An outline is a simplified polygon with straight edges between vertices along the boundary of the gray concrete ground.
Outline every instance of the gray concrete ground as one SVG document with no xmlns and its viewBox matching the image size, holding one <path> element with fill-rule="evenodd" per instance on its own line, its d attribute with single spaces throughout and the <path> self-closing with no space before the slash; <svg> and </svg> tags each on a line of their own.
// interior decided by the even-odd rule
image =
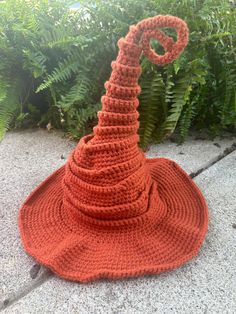
<svg viewBox="0 0 236 314">
<path fill-rule="evenodd" d="M 235 243 L 236 229 L 236 198 L 235 194 L 236 184 L 236 153 L 234 143 L 236 139 L 228 137 L 212 141 L 206 140 L 195 140 L 193 136 L 184 145 L 180 146 L 170 142 L 164 144 L 152 146 L 147 153 L 148 157 L 164 156 L 175 160 L 189 173 L 194 173 L 194 180 L 199 185 L 205 196 L 209 205 L 210 217 L 209 231 L 203 246 L 198 256 L 178 269 L 156 276 L 147 276 L 139 278 L 114 281 L 103 280 L 87 284 L 72 283 L 58 278 L 39 265 L 23 251 L 18 234 L 17 222 L 18 208 L 29 192 L 54 170 L 63 164 L 75 143 L 62 138 L 60 133 L 49 133 L 45 131 L 25 131 L 23 132 L 10 132 L 0 144 L 0 224 L 1 228 L 0 239 L 0 307 L 4 313 L 77 313 L 81 314 L 94 313 L 151 313 L 179 313 L 183 314 L 196 313 L 236 313 L 236 247 Z"/>
</svg>

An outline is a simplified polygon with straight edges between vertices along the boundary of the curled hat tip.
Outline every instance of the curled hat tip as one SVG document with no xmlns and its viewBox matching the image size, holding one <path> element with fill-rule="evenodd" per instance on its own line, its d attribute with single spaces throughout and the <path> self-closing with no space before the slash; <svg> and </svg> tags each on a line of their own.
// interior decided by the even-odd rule
<svg viewBox="0 0 236 314">
<path fill-rule="evenodd" d="M 114 115 L 98 115 L 98 125 L 94 129 L 94 137 L 92 141 L 95 144 L 99 142 L 111 141 L 111 135 L 109 127 L 114 126 L 112 129 L 115 137 L 121 140 L 133 135 L 137 130 L 137 121 L 130 121 L 130 128 L 127 128 L 125 115 L 133 112 L 136 100 L 141 91 L 138 81 L 141 71 L 141 67 L 139 62 L 142 52 L 153 64 L 163 65 L 171 62 L 176 59 L 186 46 L 188 41 L 188 29 L 187 25 L 182 19 L 168 15 L 158 15 L 141 21 L 135 25 L 130 25 L 128 34 L 118 40 L 119 53 L 117 59 L 111 63 L 112 71 L 111 76 L 105 84 L 106 93 L 102 100 L 102 112 L 107 110 L 116 114 L 123 114 L 123 119 L 119 117 L 119 125 L 116 124 L 118 120 L 114 118 Z M 159 55 L 151 48 L 150 41 L 152 38 L 157 40 L 163 47 L 165 51 L 164 55 Z M 174 28 L 177 34 L 177 40 L 175 41 L 162 30 L 160 30 L 167 27 Z"/>
</svg>

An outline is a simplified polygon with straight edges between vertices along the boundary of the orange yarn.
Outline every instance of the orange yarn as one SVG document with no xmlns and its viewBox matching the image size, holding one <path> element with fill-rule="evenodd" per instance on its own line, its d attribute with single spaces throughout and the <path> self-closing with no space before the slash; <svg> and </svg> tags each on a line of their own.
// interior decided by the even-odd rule
<svg viewBox="0 0 236 314">
<path fill-rule="evenodd" d="M 55 172 L 30 194 L 21 208 L 19 220 L 20 231 L 25 249 L 40 262 L 64 278 L 83 282 L 103 277 L 116 278 L 141 275 L 147 273 L 157 273 L 179 266 L 197 254 L 207 230 L 208 216 L 206 203 L 199 189 L 187 174 L 174 162 L 164 158 L 146 159 L 137 144 L 138 114 L 137 110 L 138 104 L 137 95 L 141 92 L 137 81 L 142 71 L 138 61 L 142 52 L 152 63 L 165 64 L 172 61 L 182 52 L 188 41 L 188 29 L 186 23 L 177 17 L 167 16 L 157 16 L 142 21 L 131 27 L 126 37 L 119 40 L 118 45 L 120 49 L 116 62 L 112 62 L 112 73 L 110 79 L 105 83 L 106 95 L 102 97 L 102 111 L 98 112 L 98 124 L 94 129 L 94 134 L 83 137 L 71 155 L 66 165 Z M 166 52 L 162 57 L 158 55 L 150 48 L 150 38 L 155 38 L 161 43 Z M 176 29 L 178 38 L 176 43 L 158 28 L 171 27 Z"/>
</svg>

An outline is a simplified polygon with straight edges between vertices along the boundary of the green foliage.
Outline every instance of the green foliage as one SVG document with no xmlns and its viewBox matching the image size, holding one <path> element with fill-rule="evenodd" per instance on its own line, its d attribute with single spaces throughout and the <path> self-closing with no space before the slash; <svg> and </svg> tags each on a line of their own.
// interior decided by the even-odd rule
<svg viewBox="0 0 236 314">
<path fill-rule="evenodd" d="M 73 1 L 63 0 L 8 0 L 0 3 L 0 139 L 8 128 L 50 124 L 54 127 L 62 128 L 70 136 L 78 138 L 90 131 L 96 122 L 96 113 L 100 106 L 100 99 L 104 91 L 104 82 L 108 79 L 111 69 L 110 62 L 117 57 L 117 40 L 126 34 L 130 25 L 137 23 L 141 19 L 159 14 L 170 14 L 179 16 L 188 23 L 190 31 L 189 45 L 179 59 L 172 64 L 162 67 L 154 66 L 145 58 L 141 59 L 143 71 L 140 81 L 142 92 L 140 96 L 140 144 L 144 149 L 151 141 L 160 142 L 174 132 L 179 135 L 179 141 L 184 141 L 190 128 L 205 129 L 213 136 L 225 130 L 236 130 L 236 4 L 227 0 L 207 0 L 203 1 L 189 0 L 181 0 L 177 2 L 172 0 L 82 0 L 80 9 L 76 11 L 69 10 Z M 160 54 L 160 46 L 154 41 L 153 46 Z M 167 29 L 170 35 L 174 33 Z"/>
<path fill-rule="evenodd" d="M 86 131 L 91 131 L 91 126 L 93 125 L 88 125 L 90 121 L 96 118 L 97 112 L 100 108 L 101 107 L 100 103 L 99 103 L 92 106 L 88 106 L 85 108 L 81 108 L 77 110 L 73 109 L 75 108 L 70 109 L 67 113 L 67 124 L 68 135 L 72 136 L 74 138 L 78 138 L 78 139 L 83 135 L 84 135 Z"/>
<path fill-rule="evenodd" d="M 10 93 L 10 89 L 9 87 L 4 80 L 1 80 L 0 85 L 0 140 L 4 137 L 6 130 L 10 127 L 14 114 L 17 110 L 18 104 L 14 94 L 12 96 Z"/>
<path fill-rule="evenodd" d="M 163 124 L 166 118 L 166 113 L 168 109 L 167 105 L 165 101 L 165 85 L 162 76 L 160 72 L 153 69 L 152 71 L 148 72 L 142 77 L 141 82 L 142 92 L 140 96 L 140 105 L 139 109 L 141 114 L 140 117 L 140 129 L 139 127 L 140 143 L 141 147 L 145 148 L 149 143 L 154 134 L 156 134 L 155 139 L 162 139 Z"/>
</svg>

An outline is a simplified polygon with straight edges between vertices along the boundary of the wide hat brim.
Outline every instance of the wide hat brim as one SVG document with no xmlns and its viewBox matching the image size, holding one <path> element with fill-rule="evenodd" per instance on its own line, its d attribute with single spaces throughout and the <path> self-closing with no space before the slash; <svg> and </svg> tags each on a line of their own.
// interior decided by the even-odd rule
<svg viewBox="0 0 236 314">
<path fill-rule="evenodd" d="M 61 167 L 38 186 L 29 196 L 20 209 L 19 222 L 20 232 L 25 250 L 40 263 L 45 265 L 61 277 L 74 281 L 85 282 L 101 278 L 119 278 L 144 275 L 145 274 L 155 274 L 175 268 L 189 260 L 197 254 L 207 231 L 208 219 L 208 212 L 206 203 L 198 187 L 188 175 L 173 161 L 164 158 L 146 159 L 153 181 L 147 211 L 138 217 L 109 221 L 80 216 L 79 212 L 75 213 L 64 209 L 62 201 L 63 197 L 62 181 L 64 176 L 65 166 Z"/>
</svg>

